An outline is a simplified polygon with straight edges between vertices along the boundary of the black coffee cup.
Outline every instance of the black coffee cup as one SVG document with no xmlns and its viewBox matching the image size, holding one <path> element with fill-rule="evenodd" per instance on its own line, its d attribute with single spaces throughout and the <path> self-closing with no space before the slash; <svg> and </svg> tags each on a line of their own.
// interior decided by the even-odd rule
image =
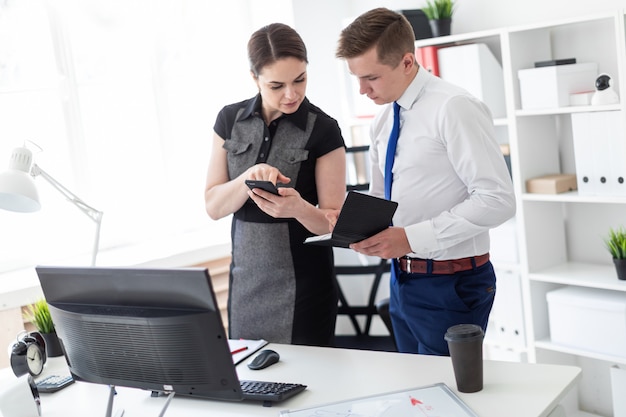
<svg viewBox="0 0 626 417">
<path fill-rule="evenodd" d="M 448 344 L 458 391 L 466 393 L 476 392 L 482 390 L 483 386 L 483 368 L 482 347 L 484 336 L 484 332 L 480 326 L 472 324 L 461 324 L 449 327 L 444 337 Z"/>
</svg>

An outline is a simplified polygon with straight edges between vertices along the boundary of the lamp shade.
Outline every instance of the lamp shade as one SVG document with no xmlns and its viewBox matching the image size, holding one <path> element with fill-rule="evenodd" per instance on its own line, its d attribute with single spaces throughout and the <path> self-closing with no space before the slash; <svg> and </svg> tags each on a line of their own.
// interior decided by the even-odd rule
<svg viewBox="0 0 626 417">
<path fill-rule="evenodd" d="M 15 148 L 11 156 L 10 165 L 7 171 L 0 173 L 0 208 L 7 210 L 19 212 L 33 212 L 40 209 L 39 195 L 33 178 L 29 173 L 32 162 L 32 152 L 26 148 Z"/>
<path fill-rule="evenodd" d="M 0 390 L 0 410 L 4 417 L 37 417 L 41 416 L 41 412 L 40 397 L 38 389 L 33 379 L 30 375 L 23 375 L 17 379 L 13 379 L 11 382 L 7 382 Z"/>
</svg>

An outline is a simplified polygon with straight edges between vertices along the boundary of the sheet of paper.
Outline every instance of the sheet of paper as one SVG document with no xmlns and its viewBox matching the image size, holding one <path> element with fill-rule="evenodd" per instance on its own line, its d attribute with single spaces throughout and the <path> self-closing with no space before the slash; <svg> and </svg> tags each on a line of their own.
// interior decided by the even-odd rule
<svg viewBox="0 0 626 417">
<path fill-rule="evenodd" d="M 292 410 L 281 411 L 280 416 L 285 417 L 313 417 L 317 416 L 348 417 L 440 417 L 444 416 L 465 417 L 479 417 L 443 383 L 439 383 L 430 386 L 348 400 L 330 404 L 299 410 Z"/>
<path fill-rule="evenodd" d="M 262 339 L 258 340 L 238 339 L 229 339 L 228 341 L 231 353 L 235 352 L 232 354 L 233 362 L 236 365 L 255 353 L 263 347 L 269 343 L 267 341 Z"/>
</svg>

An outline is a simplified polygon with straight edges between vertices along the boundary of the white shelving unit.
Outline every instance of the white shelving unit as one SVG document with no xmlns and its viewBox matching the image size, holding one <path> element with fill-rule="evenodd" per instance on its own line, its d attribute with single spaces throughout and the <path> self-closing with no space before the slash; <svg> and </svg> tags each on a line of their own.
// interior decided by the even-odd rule
<svg viewBox="0 0 626 417">
<path fill-rule="evenodd" d="M 520 340 L 496 337 L 488 342 L 518 354 L 519 359 L 532 362 L 572 364 L 583 368 L 583 375 L 574 399 L 565 404 L 569 416 L 613 416 L 609 367 L 626 364 L 626 351 L 622 357 L 561 346 L 551 342 L 546 294 L 550 291 L 565 286 L 603 289 L 626 294 L 626 282 L 619 281 L 603 240 L 610 227 L 626 226 L 626 197 L 580 195 L 576 191 L 551 195 L 526 193 L 525 180 L 539 176 L 557 173 L 576 173 L 571 119 L 573 114 L 581 112 L 616 111 L 621 113 L 622 122 L 626 122 L 626 51 L 625 11 L 620 11 L 538 24 L 415 41 L 417 47 L 436 45 L 443 47 L 481 42 L 486 44 L 502 66 L 507 116 L 494 121 L 499 142 L 508 142 L 511 154 L 512 173 L 518 205 L 514 234 L 518 261 L 492 259 L 501 280 L 519 276 L 524 330 Z M 620 97 L 620 103 L 606 106 L 579 106 L 532 110 L 522 109 L 518 70 L 534 67 L 534 62 L 575 57 L 578 63 L 596 62 L 599 73 L 611 74 L 612 85 Z M 610 329 L 623 333 L 626 329 Z"/>
</svg>

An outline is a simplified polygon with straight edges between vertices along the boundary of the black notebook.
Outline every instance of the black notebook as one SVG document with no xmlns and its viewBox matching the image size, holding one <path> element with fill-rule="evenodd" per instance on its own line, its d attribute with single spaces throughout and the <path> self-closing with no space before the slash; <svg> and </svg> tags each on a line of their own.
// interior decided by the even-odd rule
<svg viewBox="0 0 626 417">
<path fill-rule="evenodd" d="M 393 216 L 398 206 L 397 202 L 392 201 L 353 191 L 350 191 L 345 200 L 332 233 L 307 238 L 304 242 L 312 244 L 347 248 L 351 244 L 365 239 L 376 234 L 389 227 L 392 221 Z"/>
</svg>

